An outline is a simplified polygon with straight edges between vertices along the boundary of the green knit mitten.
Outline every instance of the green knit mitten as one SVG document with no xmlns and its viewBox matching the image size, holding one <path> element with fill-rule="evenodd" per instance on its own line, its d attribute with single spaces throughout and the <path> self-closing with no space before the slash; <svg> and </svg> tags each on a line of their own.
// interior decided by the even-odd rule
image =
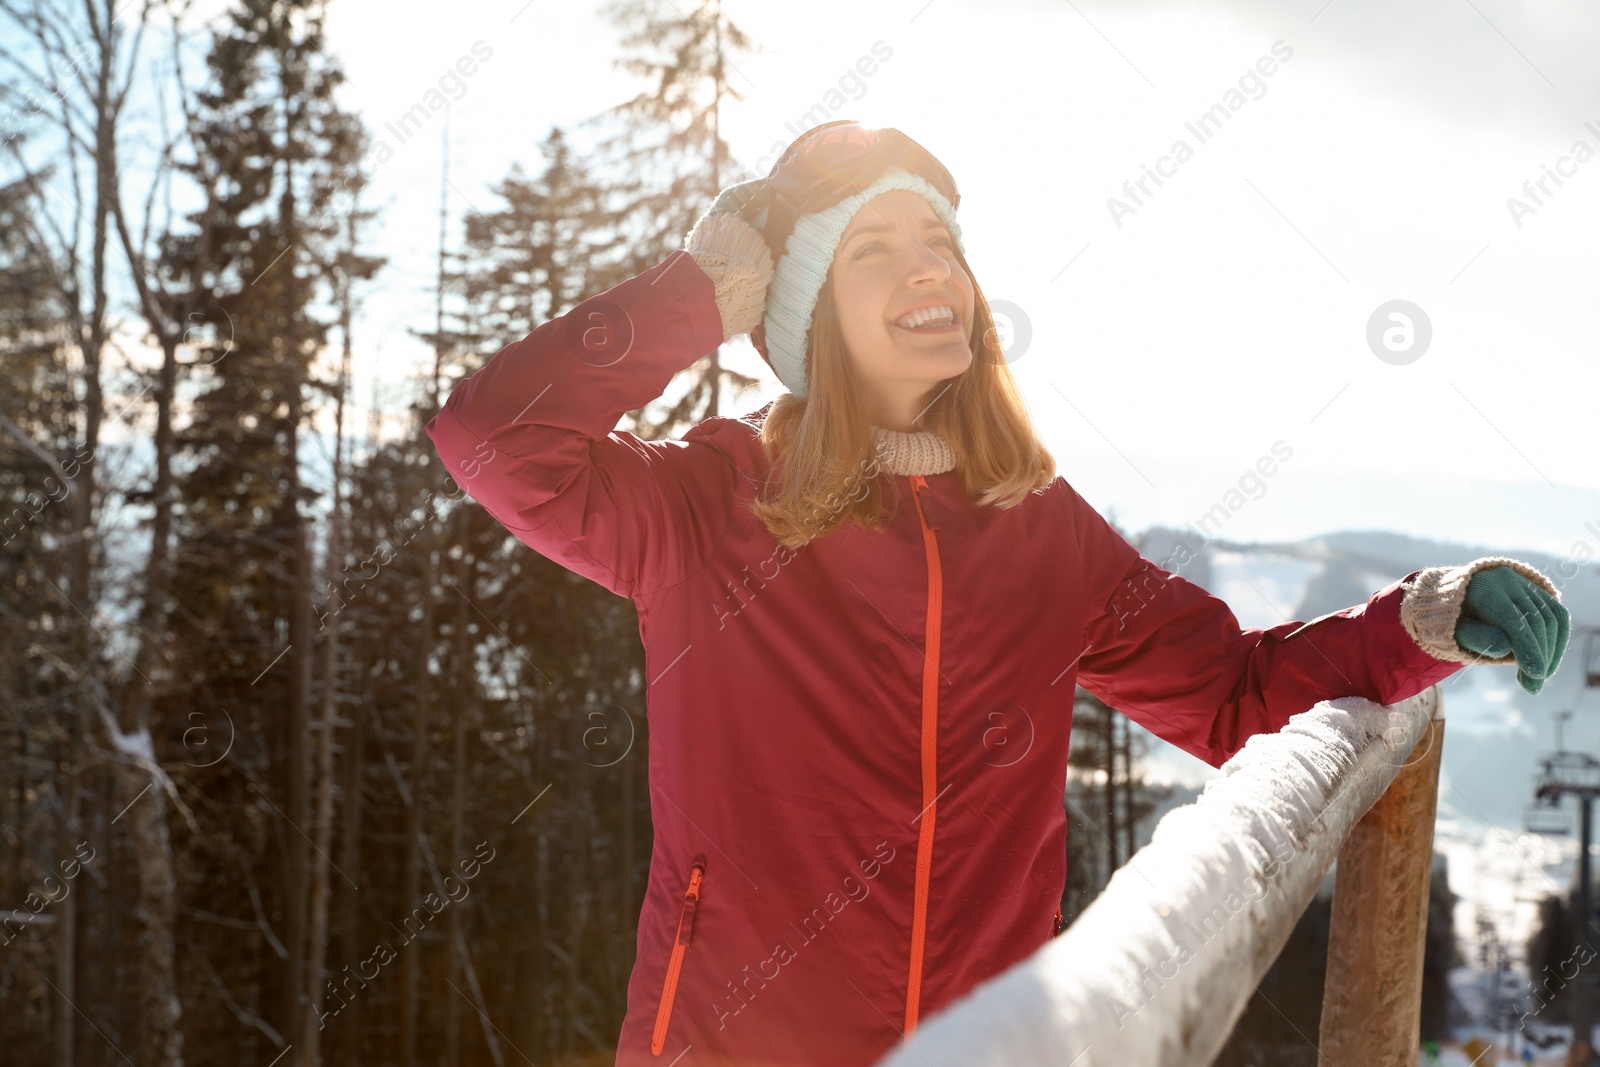
<svg viewBox="0 0 1600 1067">
<path fill-rule="evenodd" d="M 1515 654 L 1518 683 L 1529 693 L 1537 693 L 1559 665 L 1570 638 L 1570 614 L 1560 601 L 1527 577 L 1507 566 L 1491 566 L 1474 573 L 1469 580 L 1455 632 L 1456 642 L 1467 651 L 1495 658 Z"/>
</svg>

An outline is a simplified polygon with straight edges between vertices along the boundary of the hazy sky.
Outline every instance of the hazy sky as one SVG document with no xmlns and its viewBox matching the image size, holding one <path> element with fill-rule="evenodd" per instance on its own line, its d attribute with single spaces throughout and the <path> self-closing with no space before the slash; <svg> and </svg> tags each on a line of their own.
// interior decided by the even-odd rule
<svg viewBox="0 0 1600 1067">
<path fill-rule="evenodd" d="M 941 156 L 961 185 L 963 232 L 975 275 L 991 301 L 1019 309 L 1030 337 L 1013 364 L 1060 469 L 1101 511 L 1132 527 L 1189 522 L 1221 503 L 1225 538 L 1295 537 L 1337 528 L 1390 528 L 1468 543 L 1569 552 L 1582 541 L 1600 556 L 1600 478 L 1594 442 L 1600 295 L 1600 96 L 1592 58 L 1600 14 L 1575 2 L 1518 7 L 1507 0 L 1187 4 L 815 0 L 803 6 L 725 0 L 725 10 L 764 50 L 728 56 L 743 100 L 726 108 L 722 129 L 746 166 L 824 117 L 900 127 Z M 613 68 L 620 35 L 595 5 L 519 0 L 399 7 L 370 0 L 336 0 L 330 6 L 330 47 L 350 76 L 346 100 L 396 152 L 371 171 L 384 216 L 377 247 L 392 258 L 362 322 L 360 375 L 397 379 L 426 357 L 407 329 L 431 326 L 444 113 L 402 144 L 385 126 L 435 89 L 462 57 L 493 50 L 451 94 L 449 240 L 458 245 L 460 219 L 517 160 L 537 171 L 539 140 L 634 95 L 644 86 Z M 1420 307 L 1432 334 L 1427 350 L 1380 359 L 1368 342 L 1370 319 L 1393 300 Z M 763 374 L 764 391 L 732 401 L 738 413 L 761 405 L 781 388 L 742 339 L 734 359 Z M 1262 458 L 1287 455 L 1266 478 L 1248 476 Z"/>
</svg>

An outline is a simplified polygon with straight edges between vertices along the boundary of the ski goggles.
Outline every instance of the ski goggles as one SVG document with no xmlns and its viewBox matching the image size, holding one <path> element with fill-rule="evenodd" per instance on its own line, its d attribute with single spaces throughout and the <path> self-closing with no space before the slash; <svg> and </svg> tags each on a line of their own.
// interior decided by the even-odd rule
<svg viewBox="0 0 1600 1067">
<path fill-rule="evenodd" d="M 926 179 L 956 210 L 961 196 L 949 171 L 925 148 L 896 128 L 868 128 L 853 120 L 834 120 L 808 130 L 788 146 L 767 176 L 765 205 L 755 205 L 746 220 L 757 223 L 775 257 L 780 257 L 799 217 L 826 208 L 867 187 L 893 165 Z"/>
</svg>

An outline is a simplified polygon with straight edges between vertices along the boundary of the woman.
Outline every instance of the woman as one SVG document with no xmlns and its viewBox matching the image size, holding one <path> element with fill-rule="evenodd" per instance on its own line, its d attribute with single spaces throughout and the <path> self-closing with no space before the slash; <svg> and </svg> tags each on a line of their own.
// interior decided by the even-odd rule
<svg viewBox="0 0 1600 1067">
<path fill-rule="evenodd" d="M 1561 659 L 1569 621 L 1550 580 L 1523 562 L 1499 557 L 1415 571 L 1356 606 L 1307 622 L 1243 631 L 1224 602 L 1142 557 L 1074 491 L 1036 438 L 962 249 L 954 181 L 937 161 L 903 134 L 839 121 L 803 134 L 765 178 L 726 189 L 677 251 L 652 268 L 539 327 L 459 385 L 427 429 L 452 475 L 522 542 L 636 603 L 646 656 L 654 847 L 616 1063 L 716 1063 L 870 1065 L 928 1015 L 1029 954 L 1057 932 L 1065 874 L 1064 785 L 1075 683 L 1212 766 L 1321 699 L 1355 694 L 1392 704 L 1475 662 L 1518 662 L 1522 684 L 1535 691 Z M 645 441 L 613 427 L 721 341 L 750 332 L 789 393 L 748 416 L 707 418 L 677 441 Z"/>
</svg>

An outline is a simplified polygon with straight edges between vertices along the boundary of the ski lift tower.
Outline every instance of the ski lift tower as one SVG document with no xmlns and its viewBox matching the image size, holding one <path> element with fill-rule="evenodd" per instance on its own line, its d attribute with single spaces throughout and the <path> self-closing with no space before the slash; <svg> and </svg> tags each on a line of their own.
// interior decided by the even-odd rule
<svg viewBox="0 0 1600 1067">
<path fill-rule="evenodd" d="M 1592 838 L 1592 808 L 1595 797 L 1600 795 L 1600 761 L 1587 753 L 1565 749 L 1562 739 L 1563 726 L 1571 711 L 1557 712 L 1556 751 L 1542 759 L 1535 792 L 1537 805 L 1550 809 L 1558 808 L 1563 797 L 1570 795 L 1578 797 L 1580 813 L 1578 889 L 1574 931 L 1580 941 L 1589 928 L 1600 934 L 1591 897 L 1590 847 Z M 1589 1067 L 1592 1059 L 1591 1037 L 1593 1022 L 1589 974 L 1580 968 L 1573 989 L 1573 1039 L 1568 1064 Z M 1600 686 L 1599 677 L 1593 684 Z"/>
</svg>

